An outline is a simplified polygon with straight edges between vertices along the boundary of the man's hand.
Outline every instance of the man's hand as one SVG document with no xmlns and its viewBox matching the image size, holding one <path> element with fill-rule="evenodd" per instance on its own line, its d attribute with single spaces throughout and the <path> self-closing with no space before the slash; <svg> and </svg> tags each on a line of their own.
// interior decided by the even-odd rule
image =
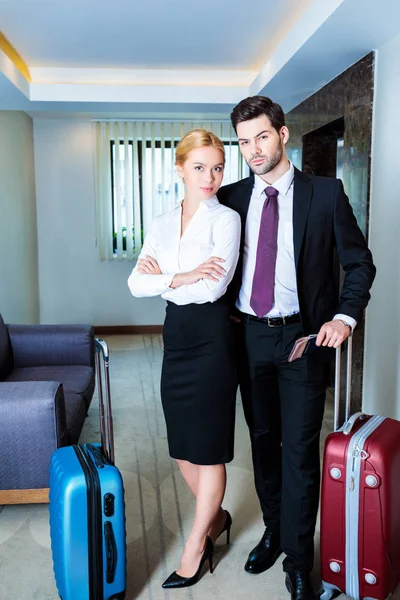
<svg viewBox="0 0 400 600">
<path fill-rule="evenodd" d="M 225 262 L 224 259 L 216 257 L 210 257 L 209 259 L 191 271 L 186 273 L 180 273 L 174 276 L 173 280 L 170 287 L 175 288 L 185 285 L 191 285 L 202 279 L 208 279 L 217 282 L 223 277 L 225 276 L 225 269 L 218 263 Z"/>
<path fill-rule="evenodd" d="M 157 261 L 149 255 L 145 255 L 145 258 L 138 259 L 137 264 L 137 271 L 142 274 L 162 274 L 162 273 Z"/>
<path fill-rule="evenodd" d="M 345 325 L 340 319 L 335 319 L 324 324 L 321 328 L 316 339 L 316 346 L 320 346 L 338 348 L 347 338 L 350 334 L 351 330 L 350 326 Z"/>
</svg>

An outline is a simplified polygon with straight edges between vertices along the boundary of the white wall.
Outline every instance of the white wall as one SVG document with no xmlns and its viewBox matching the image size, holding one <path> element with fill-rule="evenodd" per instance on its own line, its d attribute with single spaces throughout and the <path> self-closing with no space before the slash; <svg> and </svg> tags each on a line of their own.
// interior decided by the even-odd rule
<svg viewBox="0 0 400 600">
<path fill-rule="evenodd" d="M 164 321 L 165 302 L 159 298 L 136 299 L 131 296 L 126 281 L 133 266 L 133 262 L 118 262 L 100 261 L 98 249 L 95 245 L 95 208 L 92 139 L 92 125 L 89 120 L 69 119 L 34 119 L 35 164 L 36 172 L 39 247 L 40 317 L 42 323 L 79 323 L 86 322 L 98 325 L 160 324 Z"/>
<path fill-rule="evenodd" d="M 0 312 L 6 322 L 29 324 L 39 322 L 38 262 L 37 257 L 37 233 L 33 141 L 33 126 L 31 118 L 21 111 L 0 111 Z"/>
<path fill-rule="evenodd" d="M 377 54 L 372 153 L 371 209 L 370 218 L 370 245 L 377 268 L 377 274 L 372 291 L 372 298 L 368 308 L 365 349 L 363 407 L 366 412 L 374 412 L 400 419 L 400 180 L 399 176 L 400 164 L 400 147 L 399 142 L 400 120 L 400 71 L 398 67 L 398 58 L 400 54 L 400 34 L 380 48 Z"/>
</svg>

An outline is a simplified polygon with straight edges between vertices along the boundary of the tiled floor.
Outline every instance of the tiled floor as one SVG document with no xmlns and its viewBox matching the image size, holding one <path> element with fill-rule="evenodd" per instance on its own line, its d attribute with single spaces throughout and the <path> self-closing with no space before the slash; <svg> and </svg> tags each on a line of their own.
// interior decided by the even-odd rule
<svg viewBox="0 0 400 600">
<path fill-rule="evenodd" d="M 161 588 L 161 583 L 178 565 L 185 537 L 190 529 L 193 517 L 194 501 L 185 486 L 174 462 L 169 458 L 164 424 L 159 397 L 159 383 L 162 349 L 160 335 L 146 336 L 111 336 L 107 339 L 111 351 L 110 368 L 111 374 L 117 463 L 123 474 L 126 490 L 128 562 L 128 577 L 127 600 L 138 599 L 158 600 L 171 598 L 241 600 L 288 600 L 280 560 L 269 572 L 256 576 L 249 575 L 242 569 L 248 553 L 258 540 L 263 530 L 257 498 L 254 490 L 248 437 L 241 406 L 238 402 L 235 459 L 228 467 L 228 486 L 224 505 L 229 509 L 233 517 L 232 542 L 229 548 L 219 541 L 216 550 L 216 568 L 213 575 L 207 573 L 198 585 L 183 590 L 167 592 Z M 24 600 L 56 600 L 58 596 L 53 578 L 48 525 L 48 507 L 44 505 L 0 507 L 0 598 Z M 99 438 L 96 400 L 94 398 L 81 441 L 93 441 Z M 321 444 L 332 426 L 331 398 L 328 398 L 324 421 Z M 312 577 L 317 589 L 319 586 L 319 575 L 317 567 Z M 316 542 L 318 564 L 319 535 L 317 531 Z M 400 593 L 392 598 L 400 599 Z"/>
</svg>

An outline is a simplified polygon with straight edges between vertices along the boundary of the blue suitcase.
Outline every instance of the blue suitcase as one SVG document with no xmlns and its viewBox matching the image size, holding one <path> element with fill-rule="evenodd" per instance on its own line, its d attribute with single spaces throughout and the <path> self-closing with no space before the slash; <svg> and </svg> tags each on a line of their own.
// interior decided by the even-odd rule
<svg viewBox="0 0 400 600">
<path fill-rule="evenodd" d="M 102 340 L 96 339 L 96 371 L 99 399 L 101 444 L 86 444 L 59 448 L 52 455 L 50 469 L 50 530 L 54 572 L 59 595 L 62 600 L 121 600 L 125 599 L 126 579 L 126 546 L 124 493 L 121 475 L 114 463 L 114 448 L 109 376 L 109 356 L 107 344 Z M 100 360 L 100 354 L 103 358 L 106 394 L 107 416 L 107 436 L 105 432 L 105 419 Z"/>
</svg>

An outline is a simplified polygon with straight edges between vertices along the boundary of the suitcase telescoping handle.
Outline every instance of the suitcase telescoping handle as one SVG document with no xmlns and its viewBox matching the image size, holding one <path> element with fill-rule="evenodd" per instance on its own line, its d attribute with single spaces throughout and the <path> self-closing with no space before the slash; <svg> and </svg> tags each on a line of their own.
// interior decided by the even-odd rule
<svg viewBox="0 0 400 600">
<path fill-rule="evenodd" d="M 96 374 L 98 389 L 101 444 L 104 454 L 113 465 L 115 464 L 114 437 L 113 432 L 113 422 L 111 402 L 109 367 L 109 352 L 107 343 L 103 339 L 95 338 L 95 356 Z M 102 378 L 100 360 L 100 354 L 103 360 L 105 385 L 106 403 L 106 428 L 105 425 L 105 417 L 103 393 Z"/>
<path fill-rule="evenodd" d="M 335 372 L 334 401 L 334 431 L 338 430 L 340 426 L 339 424 L 340 414 L 340 395 L 341 373 L 341 355 L 342 349 L 340 345 L 336 350 Z M 351 332 L 347 340 L 347 359 L 346 382 L 346 393 L 345 416 L 345 421 L 347 424 L 350 414 L 351 387 L 352 369 L 352 334 Z"/>
<path fill-rule="evenodd" d="M 352 334 L 351 332 L 347 340 L 347 354 L 346 377 L 346 392 L 345 415 L 345 422 L 342 431 L 346 436 L 350 434 L 355 423 L 361 418 L 361 419 L 365 417 L 364 413 L 358 412 L 350 417 L 351 388 L 352 376 Z M 336 350 L 335 375 L 335 387 L 334 410 L 334 431 L 339 430 L 340 408 L 340 394 L 341 372 L 341 345 Z"/>
</svg>

